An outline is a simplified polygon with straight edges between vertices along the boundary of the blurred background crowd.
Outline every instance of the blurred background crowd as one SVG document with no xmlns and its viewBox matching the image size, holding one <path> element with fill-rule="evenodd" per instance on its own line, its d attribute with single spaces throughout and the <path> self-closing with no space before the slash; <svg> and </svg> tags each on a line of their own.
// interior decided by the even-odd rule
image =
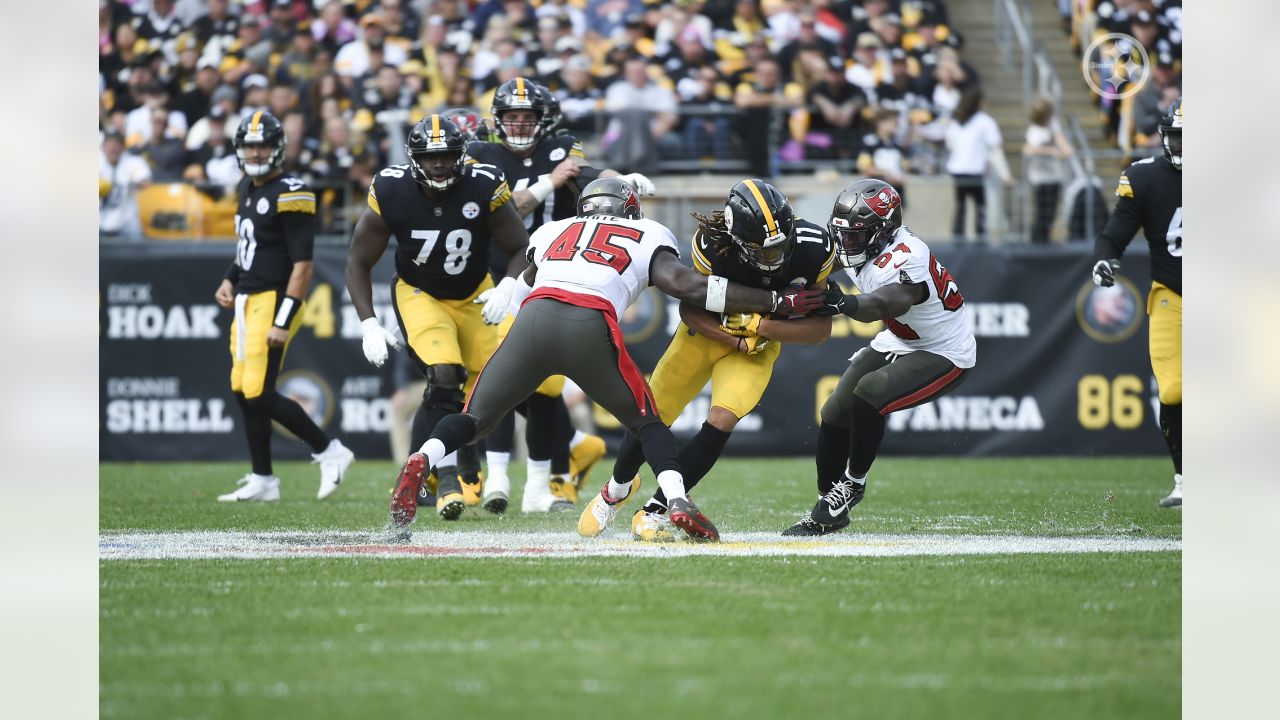
<svg viewBox="0 0 1280 720">
<path fill-rule="evenodd" d="M 322 192 L 322 221 L 331 232 L 341 232 L 345 209 L 360 200 L 374 171 L 404 159 L 401 140 L 408 127 L 426 114 L 463 106 L 486 116 L 495 87 L 516 75 L 534 79 L 560 98 L 566 129 L 585 143 L 591 164 L 661 175 L 719 172 L 770 178 L 823 170 L 880 177 L 904 190 L 907 175 L 949 174 L 955 183 L 953 227 L 960 236 L 966 202 L 976 201 L 976 235 L 983 237 L 982 177 L 1063 185 L 1059 166 L 1072 151 L 1053 115 L 1056 97 L 1031 108 L 1025 143 L 1012 141 L 1037 160 L 1035 171 L 1004 166 L 1007 139 L 984 107 L 980 73 L 966 58 L 966 40 L 950 16 L 959 0 L 469 0 L 100 0 L 100 232 L 106 237 L 207 237 L 223 235 L 235 207 L 224 200 L 240 175 L 230 141 L 241 118 L 266 108 L 282 120 L 288 141 L 285 170 L 309 181 Z M 1157 78 L 1128 108 L 1099 101 L 1112 142 L 1132 153 L 1150 141 L 1180 64 L 1181 18 L 1177 0 L 1039 0 L 1047 16 L 1059 15 L 1079 52 L 1097 32 L 1130 32 L 1151 50 Z M 163 207 L 201 204 L 201 227 Z M 141 192 L 150 183 L 165 189 Z"/>
</svg>

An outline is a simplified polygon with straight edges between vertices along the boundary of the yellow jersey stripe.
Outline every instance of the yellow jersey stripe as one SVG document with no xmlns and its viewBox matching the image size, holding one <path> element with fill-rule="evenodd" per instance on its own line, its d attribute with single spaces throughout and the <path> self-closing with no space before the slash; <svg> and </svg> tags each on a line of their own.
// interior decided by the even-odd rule
<svg viewBox="0 0 1280 720">
<path fill-rule="evenodd" d="M 380 204 L 379 203 L 375 193 L 374 184 L 371 183 L 367 197 L 367 202 L 370 209 L 380 216 L 381 216 Z"/>
<path fill-rule="evenodd" d="M 767 231 L 767 235 L 774 235 L 778 233 L 777 225 L 767 204 L 760 191 L 753 180 L 746 180 L 745 183 L 757 201 L 765 217 Z"/>
<path fill-rule="evenodd" d="M 316 210 L 316 204 L 314 198 L 309 200 L 294 200 L 286 202 L 281 202 L 276 206 L 279 213 L 293 212 L 305 214 L 315 214 Z"/>
<path fill-rule="evenodd" d="M 282 201 L 304 199 L 315 200 L 315 194 L 310 191 L 296 191 L 292 192 L 279 194 L 279 200 Z"/>
<path fill-rule="evenodd" d="M 711 264 L 699 247 L 696 239 L 692 246 L 692 255 L 695 269 L 703 274 L 708 275 L 714 274 Z"/>
<path fill-rule="evenodd" d="M 506 181 L 504 179 L 494 191 L 491 197 L 490 206 L 490 212 L 494 211 L 506 204 L 511 200 L 511 192 Z"/>
<path fill-rule="evenodd" d="M 571 147 L 568 154 L 572 157 L 577 157 L 585 160 L 585 151 L 582 144 L 579 142 L 575 142 Z"/>
<path fill-rule="evenodd" d="M 1117 197 L 1134 198 L 1134 194 L 1132 186 L 1128 177 L 1122 174 L 1119 179 L 1116 191 L 1115 193 Z"/>
<path fill-rule="evenodd" d="M 818 275 L 817 282 L 820 284 L 828 278 L 834 268 L 836 254 L 835 249 L 833 246 L 831 253 L 821 267 Z"/>
</svg>

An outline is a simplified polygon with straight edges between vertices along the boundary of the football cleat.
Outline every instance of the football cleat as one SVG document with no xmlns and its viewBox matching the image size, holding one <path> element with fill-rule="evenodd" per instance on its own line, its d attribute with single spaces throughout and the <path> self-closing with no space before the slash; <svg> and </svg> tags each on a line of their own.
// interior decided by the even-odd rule
<svg viewBox="0 0 1280 720">
<path fill-rule="evenodd" d="M 279 500 L 279 479 L 274 476 L 266 477 L 253 474 L 248 474 L 236 482 L 239 486 L 234 492 L 221 495 L 216 499 L 220 502 L 238 502 L 242 501 L 265 502 L 274 502 Z"/>
<path fill-rule="evenodd" d="M 468 506 L 477 506 L 481 504 L 483 493 L 483 471 L 478 471 L 474 473 L 461 474 L 459 477 L 464 497 L 465 504 Z"/>
<path fill-rule="evenodd" d="M 636 476 L 632 481 L 628 494 L 620 500 L 612 501 L 606 498 L 607 484 L 593 498 L 581 514 L 578 523 L 578 532 L 581 537 L 597 537 L 610 527 L 616 518 L 619 508 L 638 493 L 641 483 L 640 477 Z"/>
<path fill-rule="evenodd" d="M 836 532 L 846 527 L 851 523 L 847 512 L 833 525 L 823 525 L 813 520 L 812 513 L 808 513 L 798 522 L 782 532 L 782 536 L 820 536 Z"/>
<path fill-rule="evenodd" d="M 417 505 L 421 507 L 434 507 L 436 503 L 436 492 L 438 488 L 438 473 L 433 469 L 425 480 L 420 486 L 417 497 Z"/>
<path fill-rule="evenodd" d="M 676 538 L 672 530 L 671 520 L 664 514 L 646 512 L 642 509 L 637 511 L 633 517 L 631 525 L 633 539 L 642 542 L 674 542 Z"/>
<path fill-rule="evenodd" d="M 522 499 L 521 512 L 526 513 L 553 513 L 571 511 L 576 508 L 573 504 L 548 492 L 540 493 L 530 493 L 527 487 Z"/>
<path fill-rule="evenodd" d="M 813 521 L 824 526 L 839 525 L 843 527 L 848 525 L 848 512 L 863 499 L 866 487 L 865 483 L 856 483 L 845 475 L 841 480 L 837 481 L 827 493 L 820 497 L 810 514 Z"/>
<path fill-rule="evenodd" d="M 1174 479 L 1174 487 L 1170 494 L 1159 501 L 1160 507 L 1168 508 L 1173 507 L 1180 507 L 1182 504 L 1182 474 L 1175 474 Z"/>
<path fill-rule="evenodd" d="M 335 438 L 324 451 L 312 455 L 314 463 L 320 464 L 321 478 L 317 498 L 323 500 L 336 492 L 346 472 L 354 460 L 354 453 Z"/>
<path fill-rule="evenodd" d="M 508 505 L 508 498 L 506 492 L 498 491 L 489 492 L 487 490 L 483 500 L 483 509 L 495 515 L 504 515 Z"/>
<path fill-rule="evenodd" d="M 562 476 L 552 476 L 549 482 L 549 486 L 551 494 L 556 497 L 575 506 L 578 499 L 578 487 Z"/>
<path fill-rule="evenodd" d="M 673 525 L 680 528 L 694 540 L 703 540 L 713 542 L 718 542 L 720 538 L 716 527 L 697 507 L 689 498 L 679 498 L 669 501 L 668 514 Z"/>
<path fill-rule="evenodd" d="M 597 436 L 589 435 L 571 450 L 570 457 L 569 479 L 578 492 L 583 488 L 592 468 L 606 454 L 606 446 L 604 440 Z"/>
<path fill-rule="evenodd" d="M 461 481 L 456 473 L 447 473 L 440 477 L 437 493 L 436 506 L 437 513 L 442 520 L 452 521 L 458 519 L 466 508 L 466 501 Z"/>
<path fill-rule="evenodd" d="M 390 509 L 390 518 L 394 527 L 403 528 L 412 523 L 416 517 L 418 496 L 423 485 L 423 475 L 426 467 L 427 457 L 421 453 L 412 453 L 403 466 L 392 494 Z"/>
</svg>

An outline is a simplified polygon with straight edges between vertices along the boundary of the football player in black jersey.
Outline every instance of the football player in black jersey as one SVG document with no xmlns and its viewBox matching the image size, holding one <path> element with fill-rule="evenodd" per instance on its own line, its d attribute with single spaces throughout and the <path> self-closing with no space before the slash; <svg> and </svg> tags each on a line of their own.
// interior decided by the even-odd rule
<svg viewBox="0 0 1280 720">
<path fill-rule="evenodd" d="M 517 274 L 525 268 L 528 235 L 512 203 L 510 190 L 500 168 L 482 163 L 464 164 L 465 136 L 451 120 L 433 114 L 415 125 L 404 146 L 410 163 L 382 169 L 370 184 L 367 207 L 354 229 L 346 271 L 348 287 L 364 331 L 364 351 L 368 360 L 379 367 L 386 359 L 390 333 L 373 314 L 371 271 L 394 236 L 397 241 L 393 305 L 412 358 L 428 380 L 423 403 L 413 421 L 412 442 L 419 446 L 442 417 L 461 410 L 470 381 L 479 372 L 499 342 L 495 326 L 505 318 Z M 455 521 L 466 506 L 453 459 L 439 467 L 436 509 L 441 518 Z M 496 242 L 509 257 L 506 276 L 495 286 L 488 270 L 489 243 Z M 506 497 L 486 507 L 494 513 L 505 512 Z M 477 305 L 473 300 L 490 289 L 485 304 Z"/>
<path fill-rule="evenodd" d="M 641 174 L 621 175 L 610 169 L 599 170 L 588 166 L 581 144 L 571 135 L 554 133 L 561 120 L 558 103 L 549 89 L 520 76 L 497 87 L 490 110 L 499 142 L 474 141 L 468 145 L 469 161 L 494 164 L 504 171 L 512 188 L 514 204 L 530 234 L 547 222 L 574 216 L 579 188 L 597 177 L 619 176 L 643 196 L 655 192 L 652 183 Z M 523 406 L 529 420 L 526 438 L 529 451 L 527 482 L 540 487 L 543 477 L 548 477 L 554 495 L 564 501 L 551 506 L 553 510 L 571 509 L 591 467 L 602 457 L 606 448 L 602 439 L 573 430 L 562 396 L 565 380 L 562 376 L 550 377 Z M 489 475 L 486 479 L 485 497 L 492 492 L 505 492 L 509 484 L 507 473 L 513 424 L 509 416 L 487 440 Z M 499 329 L 499 337 L 505 337 L 515 319 L 509 317 Z M 535 507 L 523 506 L 524 511 L 535 511 Z"/>
<path fill-rule="evenodd" d="M 670 426 L 710 379 L 712 386 L 711 409 L 699 432 L 681 447 L 679 457 L 687 489 L 692 489 L 709 471 L 721 454 L 736 424 L 757 405 L 768 384 L 783 343 L 819 344 L 829 339 L 831 317 L 778 320 L 757 314 L 737 314 L 721 317 L 695 306 L 680 304 L 682 322 L 652 375 L 651 386 L 663 422 Z M 725 208 L 708 217 L 695 213 L 700 225 L 692 241 L 693 266 L 700 274 L 721 276 L 750 287 L 779 291 L 794 286 L 823 287 L 835 266 L 835 249 L 824 226 L 796 219 L 789 201 L 777 188 L 759 179 L 747 179 L 736 184 L 728 195 Z M 666 499 L 660 489 L 632 519 L 633 538 L 644 541 L 672 541 Z M 641 446 L 630 436 L 625 437 L 612 473 L 616 482 L 632 480 L 644 460 Z"/>
<path fill-rule="evenodd" d="M 312 278 L 316 197 L 303 181 L 283 174 L 285 135 L 280 121 L 262 110 L 243 120 L 233 141 L 244 178 L 239 182 L 235 223 L 238 240 L 236 256 L 214 296 L 221 307 L 235 309 L 230 348 L 233 360 L 230 386 L 241 408 L 253 468 L 236 491 L 218 497 L 220 501 L 278 501 L 280 480 L 273 475 L 271 453 L 272 419 L 278 422 L 315 451 L 313 457 L 322 466 L 318 498 L 324 499 L 336 491 L 354 456 L 339 440 L 329 438 L 295 401 L 278 393 L 274 387 L 289 343 L 301 325 L 304 300 Z"/>
<path fill-rule="evenodd" d="M 1121 174 L 1116 192 L 1117 202 L 1112 214 L 1095 243 L 1093 279 L 1099 286 L 1108 287 L 1114 284 L 1123 251 L 1141 227 L 1150 248 L 1152 285 L 1147 302 L 1147 312 L 1150 318 L 1149 349 L 1160 401 L 1160 426 L 1172 457 L 1175 471 L 1173 491 L 1159 502 L 1162 507 L 1180 506 L 1182 502 L 1181 438 L 1182 434 L 1182 140 L 1182 98 L 1177 98 L 1159 125 L 1163 151 L 1162 155 L 1134 162 Z"/>
</svg>

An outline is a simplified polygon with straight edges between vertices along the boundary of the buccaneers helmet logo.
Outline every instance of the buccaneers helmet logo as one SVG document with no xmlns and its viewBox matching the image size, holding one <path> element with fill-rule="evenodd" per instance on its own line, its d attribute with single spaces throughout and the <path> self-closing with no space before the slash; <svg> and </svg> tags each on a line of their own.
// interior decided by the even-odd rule
<svg viewBox="0 0 1280 720">
<path fill-rule="evenodd" d="M 882 218 L 888 218 L 892 211 L 901 205 L 901 200 L 896 191 L 889 187 L 883 187 L 873 196 L 867 197 L 866 202 L 869 208 L 878 216 Z"/>
</svg>

